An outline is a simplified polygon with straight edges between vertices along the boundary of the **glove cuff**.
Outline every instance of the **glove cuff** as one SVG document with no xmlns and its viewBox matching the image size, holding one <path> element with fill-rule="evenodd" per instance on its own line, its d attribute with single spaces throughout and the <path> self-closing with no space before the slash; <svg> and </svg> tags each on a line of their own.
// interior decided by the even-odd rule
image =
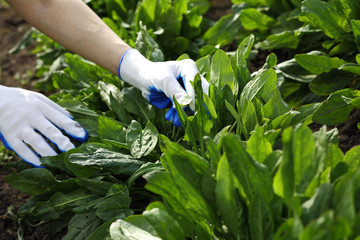
<svg viewBox="0 0 360 240">
<path fill-rule="evenodd" d="M 123 80 L 121 76 L 120 69 L 125 56 L 129 51 L 133 50 L 135 49 L 128 49 L 122 56 L 119 63 L 117 70 L 119 79 L 122 80 Z"/>
</svg>

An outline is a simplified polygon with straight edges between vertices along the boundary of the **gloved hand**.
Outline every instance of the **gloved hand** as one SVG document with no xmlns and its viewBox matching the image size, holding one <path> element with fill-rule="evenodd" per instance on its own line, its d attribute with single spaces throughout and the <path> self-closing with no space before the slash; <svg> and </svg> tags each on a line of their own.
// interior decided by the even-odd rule
<svg viewBox="0 0 360 240">
<path fill-rule="evenodd" d="M 198 70 L 194 61 L 189 59 L 178 61 L 156 62 L 149 61 L 139 52 L 135 49 L 129 49 L 123 56 L 120 62 L 118 70 L 119 78 L 139 89 L 142 91 L 142 95 L 149 101 L 149 103 L 159 108 L 170 108 L 165 116 L 166 120 L 171 121 L 176 126 L 181 126 L 181 124 L 173 102 L 173 96 L 180 103 L 184 97 L 188 95 L 193 99 L 189 105 L 191 110 L 195 110 L 195 97 L 194 90 L 191 83 L 198 72 Z M 205 94 L 208 94 L 209 85 L 206 79 L 201 76 L 203 90 Z"/>
<path fill-rule="evenodd" d="M 43 95 L 38 93 L 18 88 L 6 87 L 0 85 L 0 139 L 7 148 L 16 152 L 22 159 L 36 167 L 40 167 L 41 163 L 38 156 L 55 156 L 57 153 L 46 141 L 43 136 L 53 143 L 62 151 L 67 151 L 75 147 L 70 141 L 68 137 L 64 136 L 60 130 L 63 130 L 75 139 L 81 142 L 87 140 L 87 133 L 78 123 L 71 119 L 70 113 Z"/>
</svg>

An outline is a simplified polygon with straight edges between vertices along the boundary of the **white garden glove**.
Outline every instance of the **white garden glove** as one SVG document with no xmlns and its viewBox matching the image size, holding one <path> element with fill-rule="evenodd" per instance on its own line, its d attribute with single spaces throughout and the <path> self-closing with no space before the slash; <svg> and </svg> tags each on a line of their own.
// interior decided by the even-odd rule
<svg viewBox="0 0 360 240">
<path fill-rule="evenodd" d="M 165 116 L 166 120 L 171 121 L 176 126 L 181 126 L 181 124 L 173 102 L 173 96 L 180 103 L 181 99 L 188 95 L 193 99 L 189 105 L 191 110 L 195 110 L 195 96 L 193 88 L 190 81 L 193 81 L 195 76 L 199 72 L 194 61 L 189 59 L 178 61 L 156 62 L 152 62 L 145 58 L 140 52 L 135 49 L 129 49 L 123 56 L 118 67 L 119 78 L 141 90 L 143 97 L 147 99 L 149 103 L 159 108 L 170 108 Z M 208 94 L 209 85 L 205 78 L 201 77 L 203 90 L 205 94 Z"/>
<path fill-rule="evenodd" d="M 41 163 L 38 157 L 51 156 L 58 154 L 46 141 L 43 137 L 45 137 L 57 146 L 60 151 L 67 151 L 75 147 L 68 137 L 64 136 L 60 130 L 63 130 L 75 139 L 82 142 L 87 139 L 87 133 L 78 123 L 71 119 L 70 113 L 43 95 L 38 93 L 18 88 L 6 87 L 0 85 L 0 139 L 7 148 L 16 152 L 22 159 L 36 167 L 40 167 Z"/>
</svg>

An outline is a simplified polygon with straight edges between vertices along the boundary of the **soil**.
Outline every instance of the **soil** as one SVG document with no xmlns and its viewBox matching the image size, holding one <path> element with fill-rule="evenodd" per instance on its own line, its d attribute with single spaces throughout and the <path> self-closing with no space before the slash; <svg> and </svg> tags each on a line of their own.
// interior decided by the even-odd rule
<svg viewBox="0 0 360 240">
<path fill-rule="evenodd" d="M 2 85 L 19 87 L 34 90 L 33 84 L 36 79 L 34 71 L 36 64 L 36 57 L 31 54 L 31 46 L 14 55 L 9 53 L 9 50 L 23 37 L 25 33 L 30 27 L 26 22 L 0 0 L 0 84 Z M 18 209 L 29 197 L 28 195 L 18 191 L 5 182 L 5 178 L 14 170 L 3 168 L 1 164 L 7 161 L 14 161 L 14 159 L 6 160 L 0 158 L 0 240 L 8 240 L 17 239 L 17 235 L 18 225 L 15 218 L 17 216 L 8 212 L 9 206 L 15 215 Z M 343 152 L 347 151 L 352 147 L 360 144 L 360 131 L 357 126 L 360 121 L 360 110 L 354 110 L 346 123 L 336 126 L 339 131 L 339 145 Z M 210 0 L 211 7 L 206 17 L 216 20 L 222 16 L 231 12 L 231 0 L 226 0 L 222 1 L 216 0 Z M 44 233 L 41 228 L 34 228 L 26 226 L 24 230 L 24 238 L 27 240 L 45 240 L 50 239 L 54 240 L 61 239 L 60 235 L 55 236 Z M 255 70 L 262 66 L 268 53 L 259 54 L 260 57 L 251 62 L 250 69 Z M 276 53 L 281 63 L 281 56 L 286 57 L 287 53 L 277 52 Z M 314 131 L 321 127 L 313 123 L 311 127 Z"/>
</svg>

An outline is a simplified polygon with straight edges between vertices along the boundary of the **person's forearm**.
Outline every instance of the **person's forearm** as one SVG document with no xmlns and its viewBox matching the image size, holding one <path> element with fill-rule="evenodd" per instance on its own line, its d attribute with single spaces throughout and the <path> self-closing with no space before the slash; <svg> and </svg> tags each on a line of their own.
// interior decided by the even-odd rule
<svg viewBox="0 0 360 240">
<path fill-rule="evenodd" d="M 130 47 L 115 34 L 88 6 L 80 0 L 6 0 L 10 6 L 14 8 L 24 19 L 36 28 L 66 48 L 97 64 L 115 74 L 117 74 L 117 68 L 121 57 Z"/>
</svg>

